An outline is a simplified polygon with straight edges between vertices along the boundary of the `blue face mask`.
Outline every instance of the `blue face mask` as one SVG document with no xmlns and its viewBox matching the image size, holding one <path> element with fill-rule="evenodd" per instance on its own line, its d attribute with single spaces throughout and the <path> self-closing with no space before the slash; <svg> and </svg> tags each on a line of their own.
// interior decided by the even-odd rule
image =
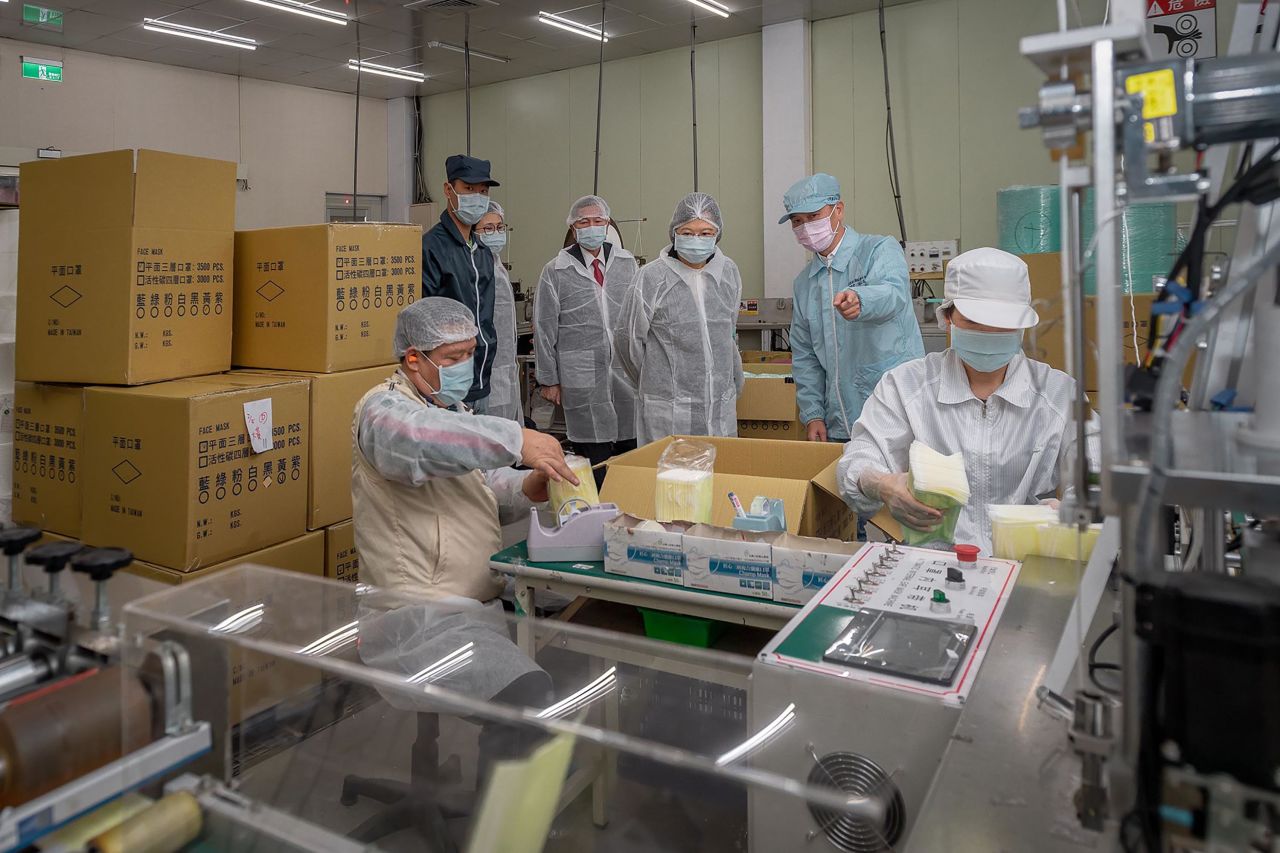
<svg viewBox="0 0 1280 853">
<path fill-rule="evenodd" d="M 993 372 L 1007 365 L 1020 350 L 1023 336 L 1022 331 L 1004 332 L 984 332 L 962 329 L 952 325 L 951 332 L 951 346 L 961 360 L 975 370 L 984 373 Z"/>
<path fill-rule="evenodd" d="M 605 241 L 607 234 L 607 226 L 590 226 L 585 228 L 575 228 L 575 235 L 578 245 L 584 249 L 591 251 L 595 251 L 601 248 Z"/>
<path fill-rule="evenodd" d="M 450 365 L 441 366 L 428 359 L 438 369 L 441 388 L 432 395 L 440 402 L 448 406 L 455 405 L 463 400 L 472 387 L 474 376 L 474 366 L 472 358 Z"/>
<path fill-rule="evenodd" d="M 716 236 L 696 236 L 676 235 L 674 239 L 674 248 L 681 259 L 691 264 L 702 264 L 715 252 L 716 244 Z"/>
<path fill-rule="evenodd" d="M 455 212 L 459 219 L 469 225 L 475 225 L 486 215 L 489 209 L 490 199 L 486 194 L 476 193 L 458 194 L 455 189 L 456 205 Z"/>
<path fill-rule="evenodd" d="M 491 234 L 480 233 L 477 236 L 480 242 L 495 253 L 500 253 L 506 247 L 507 241 L 507 235 L 505 231 Z"/>
</svg>

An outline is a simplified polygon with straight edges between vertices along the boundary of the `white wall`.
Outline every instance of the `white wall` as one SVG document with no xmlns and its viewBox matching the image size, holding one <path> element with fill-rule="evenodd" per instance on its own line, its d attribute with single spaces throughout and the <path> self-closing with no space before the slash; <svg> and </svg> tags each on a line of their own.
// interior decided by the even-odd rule
<svg viewBox="0 0 1280 853">
<path fill-rule="evenodd" d="M 250 228 L 305 224 L 324 221 L 324 192 L 351 192 L 353 167 L 354 97 L 344 94 L 0 39 L 0 165 L 16 165 L 16 159 L 32 159 L 36 147 L 54 146 L 69 154 L 142 147 L 247 163 L 251 189 L 238 193 L 237 228 Z M 387 103 L 381 99 L 361 99 L 359 192 L 380 195 L 388 194 Z M 65 79 L 59 84 L 20 79 L 20 53 L 64 59 Z"/>
</svg>

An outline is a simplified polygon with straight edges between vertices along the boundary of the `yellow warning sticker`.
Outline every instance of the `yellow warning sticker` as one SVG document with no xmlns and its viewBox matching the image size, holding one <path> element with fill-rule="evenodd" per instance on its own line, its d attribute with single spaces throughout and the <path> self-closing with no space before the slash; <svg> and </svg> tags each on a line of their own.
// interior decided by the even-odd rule
<svg viewBox="0 0 1280 853">
<path fill-rule="evenodd" d="M 1150 72 L 1130 76 L 1126 80 L 1126 90 L 1128 94 L 1143 94 L 1143 118 L 1147 120 L 1156 119 L 1176 115 L 1178 111 L 1176 83 L 1173 69 L 1166 68 Z"/>
</svg>

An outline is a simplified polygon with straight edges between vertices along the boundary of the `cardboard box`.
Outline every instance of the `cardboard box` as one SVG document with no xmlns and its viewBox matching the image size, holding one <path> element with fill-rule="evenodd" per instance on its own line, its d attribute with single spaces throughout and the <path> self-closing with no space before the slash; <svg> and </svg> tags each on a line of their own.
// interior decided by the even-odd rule
<svg viewBox="0 0 1280 853">
<path fill-rule="evenodd" d="M 685 587 L 690 588 L 767 599 L 773 599 L 773 574 L 771 540 L 775 535 L 750 533 L 709 525 L 699 524 L 692 527 L 685 533 L 682 540 L 685 559 Z"/>
<path fill-rule="evenodd" d="M 14 395 L 13 492 L 12 516 L 14 521 L 75 538 L 80 535 L 81 521 L 82 458 L 84 389 L 78 386 L 16 382 Z"/>
<path fill-rule="evenodd" d="M 33 381 L 130 385 L 227 370 L 230 365 L 235 198 L 235 163 L 143 150 L 126 150 L 21 164 L 23 202 L 21 210 L 16 378 Z"/>
<path fill-rule="evenodd" d="M 663 532 L 634 529 L 644 520 L 632 515 L 622 514 L 604 527 L 605 555 L 604 570 L 609 573 L 680 586 L 684 585 L 685 558 L 683 548 L 683 534 L 690 525 L 677 522 L 663 524 Z"/>
<path fill-rule="evenodd" d="M 216 564 L 185 572 L 137 560 L 122 571 L 167 585 L 175 585 L 195 581 L 240 565 L 253 564 L 318 576 L 323 576 L 325 568 L 325 536 L 323 531 L 313 531 L 293 539 Z"/>
<path fill-rule="evenodd" d="M 85 435 L 82 466 L 84 474 L 82 539 L 89 545 L 114 545 L 129 548 L 138 559 L 181 571 L 192 571 L 290 539 L 305 533 L 310 434 L 308 386 L 304 381 L 232 373 L 133 388 L 90 388 L 85 391 Z M 255 453 L 246 423 L 246 403 L 270 403 L 270 448 Z"/>
<path fill-rule="evenodd" d="M 417 298 L 421 287 L 421 229 L 415 225 L 338 223 L 333 224 L 236 232 L 235 317 L 232 360 L 237 366 L 323 372 L 343 371 L 386 364 L 391 355 L 397 312 Z"/>
<path fill-rule="evenodd" d="M 1040 318 L 1039 326 L 1026 332 L 1023 348 L 1028 357 L 1045 362 L 1060 370 L 1070 372 L 1065 360 L 1064 323 L 1061 296 L 1060 254 L 1055 253 L 1020 256 L 1028 265 L 1031 280 L 1033 305 Z M 1150 334 L 1150 308 L 1156 296 L 1152 294 L 1132 294 L 1123 294 L 1121 301 L 1122 330 L 1120 339 L 1125 365 L 1137 364 L 1140 357 L 1146 356 Z M 1096 348 L 1096 296 L 1086 296 L 1084 318 L 1088 346 L 1085 356 L 1085 390 L 1092 394 L 1098 390 Z M 1194 371 L 1195 359 L 1193 354 L 1184 374 L 1184 384 L 1190 384 Z M 1135 351 L 1135 318 L 1137 347 Z"/>
<path fill-rule="evenodd" d="M 773 598 L 778 602 L 797 605 L 803 605 L 827 584 L 834 573 L 847 564 L 865 543 L 858 542 L 844 542 L 837 540 L 795 536 L 783 533 L 772 541 L 772 560 L 774 571 Z"/>
<path fill-rule="evenodd" d="M 359 557 L 355 544 L 353 524 L 350 520 L 330 526 L 324 531 L 326 552 L 324 573 L 326 578 L 351 583 L 359 583 Z"/>
<path fill-rule="evenodd" d="M 367 392 L 394 372 L 395 364 L 375 367 L 337 373 L 311 373 L 280 371 L 237 371 L 248 374 L 301 379 L 309 382 L 311 439 L 307 528 L 314 531 L 352 517 L 351 483 L 352 436 L 351 429 L 355 406 Z"/>
<path fill-rule="evenodd" d="M 780 378 L 746 378 L 737 402 L 738 431 L 739 437 L 785 440 L 805 440 L 806 431 L 799 421 L 795 382 L 791 377 L 792 364 L 762 363 L 744 363 L 744 370 L 750 373 L 775 375 Z"/>
<path fill-rule="evenodd" d="M 840 497 L 836 483 L 836 467 L 844 446 L 836 444 L 719 437 L 688 436 L 692 439 L 712 444 L 716 449 L 712 524 L 728 528 L 735 514 L 726 494 L 733 490 L 746 506 L 758 495 L 783 499 L 789 533 L 847 540 L 856 537 L 856 517 Z M 642 518 L 653 516 L 656 473 L 659 457 L 675 437 L 667 437 L 615 458 L 609 462 L 601 496 L 603 501 L 616 503 L 622 511 Z"/>
</svg>

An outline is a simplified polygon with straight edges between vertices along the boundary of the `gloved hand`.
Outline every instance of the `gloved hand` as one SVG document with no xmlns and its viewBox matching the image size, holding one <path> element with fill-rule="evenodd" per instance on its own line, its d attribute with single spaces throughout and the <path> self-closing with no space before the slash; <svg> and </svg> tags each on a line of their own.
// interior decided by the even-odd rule
<svg viewBox="0 0 1280 853">
<path fill-rule="evenodd" d="M 828 438 L 825 422 L 821 419 L 816 419 L 806 424 L 806 436 L 808 441 L 813 442 L 826 442 Z"/>
<path fill-rule="evenodd" d="M 860 298 L 854 290 L 846 289 L 836 294 L 833 300 L 833 306 L 845 320 L 851 321 L 855 320 L 860 316 L 861 308 Z"/>
<path fill-rule="evenodd" d="M 942 512 L 918 501 L 910 490 L 907 473 L 889 473 L 866 471 L 860 476 L 858 484 L 863 493 L 884 503 L 893 517 L 903 524 L 917 531 L 929 532 L 939 527 L 943 516 Z"/>
<path fill-rule="evenodd" d="M 524 429 L 521 462 L 525 466 L 534 470 L 557 482 L 568 481 L 574 485 L 580 485 L 579 480 L 565 462 L 564 454 L 559 442 L 552 436 L 529 429 Z"/>
</svg>

